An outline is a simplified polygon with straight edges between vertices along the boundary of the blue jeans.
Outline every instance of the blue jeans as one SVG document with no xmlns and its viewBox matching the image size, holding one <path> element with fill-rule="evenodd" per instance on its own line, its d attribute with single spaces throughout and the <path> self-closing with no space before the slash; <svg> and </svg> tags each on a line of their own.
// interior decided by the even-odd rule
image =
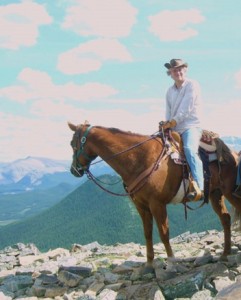
<svg viewBox="0 0 241 300">
<path fill-rule="evenodd" d="M 182 138 L 185 156 L 191 171 L 192 176 L 193 178 L 197 183 L 200 189 L 203 190 L 204 188 L 203 165 L 198 153 L 199 143 L 201 136 L 202 132 L 201 128 L 190 128 L 182 133 Z"/>
<path fill-rule="evenodd" d="M 237 176 L 236 181 L 236 185 L 239 185 L 237 186 L 241 185 L 241 158 L 238 165 Z"/>
</svg>

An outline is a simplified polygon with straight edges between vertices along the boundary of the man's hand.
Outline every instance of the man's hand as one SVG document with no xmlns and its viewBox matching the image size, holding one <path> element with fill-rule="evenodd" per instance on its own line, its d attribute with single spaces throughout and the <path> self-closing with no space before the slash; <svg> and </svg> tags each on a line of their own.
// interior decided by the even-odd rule
<svg viewBox="0 0 241 300">
<path fill-rule="evenodd" d="M 159 123 L 159 131 L 164 130 L 175 127 L 177 123 L 176 122 L 173 118 L 171 121 L 169 121 L 163 122 L 163 121 Z"/>
</svg>

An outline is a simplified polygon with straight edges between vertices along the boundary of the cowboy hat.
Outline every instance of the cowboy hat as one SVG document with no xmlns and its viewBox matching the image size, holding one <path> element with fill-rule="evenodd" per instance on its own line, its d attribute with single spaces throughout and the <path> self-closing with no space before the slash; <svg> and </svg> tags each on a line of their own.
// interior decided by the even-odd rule
<svg viewBox="0 0 241 300">
<path fill-rule="evenodd" d="M 170 63 L 165 63 L 164 66 L 168 69 L 174 68 L 181 67 L 181 66 L 188 67 L 188 64 L 181 59 L 174 59 L 170 60 Z"/>
</svg>

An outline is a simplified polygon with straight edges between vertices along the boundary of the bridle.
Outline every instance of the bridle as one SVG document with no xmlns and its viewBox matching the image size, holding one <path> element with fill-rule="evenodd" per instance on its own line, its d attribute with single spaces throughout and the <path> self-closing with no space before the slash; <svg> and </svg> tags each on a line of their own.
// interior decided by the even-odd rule
<svg viewBox="0 0 241 300">
<path fill-rule="evenodd" d="M 83 176 L 85 172 L 89 169 L 91 163 L 97 156 L 98 155 L 90 156 L 88 155 L 85 150 L 85 145 L 87 138 L 88 135 L 93 126 L 88 126 L 84 132 L 82 136 L 81 135 L 81 131 L 77 129 L 73 136 L 71 143 L 74 152 L 73 155 L 73 161 L 71 166 L 71 170 L 72 174 L 74 170 L 75 173 L 74 175 L 76 175 L 79 177 Z M 87 162 L 84 164 L 81 163 L 79 159 L 82 155 Z"/>
</svg>

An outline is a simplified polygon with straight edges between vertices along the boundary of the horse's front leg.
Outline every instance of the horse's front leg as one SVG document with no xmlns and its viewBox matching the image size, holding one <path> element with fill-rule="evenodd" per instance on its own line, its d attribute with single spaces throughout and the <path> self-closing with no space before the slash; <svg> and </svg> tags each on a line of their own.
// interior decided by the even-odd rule
<svg viewBox="0 0 241 300">
<path fill-rule="evenodd" d="M 224 232 L 224 250 L 222 255 L 221 258 L 222 259 L 226 260 L 228 255 L 231 253 L 231 218 L 224 201 L 224 197 L 219 189 L 212 191 L 210 194 L 211 203 L 214 210 L 217 215 L 218 215 L 222 225 Z"/>
<path fill-rule="evenodd" d="M 144 271 L 145 273 L 152 272 L 153 270 L 154 248 L 153 250 L 153 217 L 149 209 L 141 206 L 138 206 L 136 203 L 136 207 L 141 217 L 143 225 L 144 233 L 146 244 L 146 253 L 147 261 L 146 266 Z"/>
<path fill-rule="evenodd" d="M 157 202 L 156 202 L 151 206 L 151 210 L 157 224 L 158 229 L 161 241 L 163 242 L 167 255 L 168 259 L 169 258 L 175 257 L 174 256 L 170 243 L 169 238 L 169 228 L 167 212 L 166 206 L 164 203 L 163 205 Z"/>
</svg>

